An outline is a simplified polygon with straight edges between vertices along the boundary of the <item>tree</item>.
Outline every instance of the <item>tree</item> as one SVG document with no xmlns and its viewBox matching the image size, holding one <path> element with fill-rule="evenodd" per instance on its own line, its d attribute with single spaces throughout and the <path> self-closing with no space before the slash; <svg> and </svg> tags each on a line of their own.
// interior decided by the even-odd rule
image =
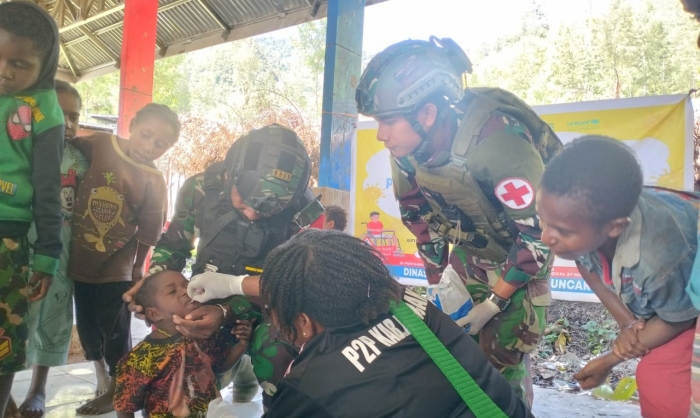
<svg viewBox="0 0 700 418">
<path fill-rule="evenodd" d="M 297 35 L 292 42 L 306 68 L 309 73 L 309 77 L 312 81 L 313 89 L 311 93 L 314 97 L 315 110 L 319 115 L 321 110 L 322 82 L 322 76 L 324 71 L 326 42 L 327 21 L 324 17 L 324 19 L 308 22 L 297 27 Z"/>
<path fill-rule="evenodd" d="M 114 115 L 117 113 L 118 103 L 119 73 L 116 72 L 76 84 L 76 88 L 80 93 L 82 100 L 81 120 L 86 121 L 89 119 L 89 115 L 97 114 L 106 115 Z"/>
<path fill-rule="evenodd" d="M 176 112 L 181 113 L 190 111 L 190 93 L 187 84 L 187 72 L 185 67 L 186 55 L 177 55 L 172 57 L 161 59 L 155 62 L 154 76 L 153 97 L 153 102 L 164 104 L 168 106 Z"/>
</svg>

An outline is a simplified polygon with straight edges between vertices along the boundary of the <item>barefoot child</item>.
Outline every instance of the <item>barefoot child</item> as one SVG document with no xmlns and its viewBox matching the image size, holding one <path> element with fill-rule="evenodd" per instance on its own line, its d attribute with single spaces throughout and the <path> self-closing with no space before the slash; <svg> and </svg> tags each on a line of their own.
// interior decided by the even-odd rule
<svg viewBox="0 0 700 418">
<path fill-rule="evenodd" d="M 166 214 L 166 186 L 162 175 L 152 162 L 162 156 L 178 139 L 180 127 L 177 115 L 165 105 L 149 104 L 139 111 L 130 124 L 130 136 L 128 140 L 101 133 L 85 138 L 77 138 L 72 142 L 90 161 L 90 167 L 78 189 L 73 222 L 73 231 L 68 273 L 75 283 L 75 297 L 77 328 L 86 358 L 95 362 L 99 377 L 107 368 L 110 377 L 107 391 L 76 410 L 81 415 L 98 415 L 113 411 L 112 400 L 114 395 L 116 363 L 131 350 L 130 325 L 130 313 L 121 298 L 122 294 L 143 277 L 143 266 L 150 247 L 156 244 L 162 231 Z"/>
<path fill-rule="evenodd" d="M 196 340 L 184 337 L 177 332 L 173 319 L 174 314 L 184 318 L 199 305 L 187 296 L 187 280 L 178 272 L 166 270 L 145 279 L 136 296 L 137 302 L 144 308 L 147 321 L 155 326 L 155 330 L 117 364 L 117 383 L 114 405 L 118 418 L 133 418 L 136 411 L 143 410 L 144 417 L 205 417 L 209 403 L 220 396 L 213 371 L 228 370 L 238 362 L 248 348 L 252 327 L 248 321 L 239 321 L 232 334 L 219 330 L 206 340 Z"/>
<path fill-rule="evenodd" d="M 588 136 L 574 141 L 546 167 L 537 196 L 537 211 L 543 226 L 542 241 L 559 257 L 576 261 L 579 272 L 620 326 L 621 331 L 614 343 L 613 350 L 591 361 L 575 376 L 583 389 L 591 389 L 603 383 L 613 367 L 629 358 L 642 357 L 636 371 L 642 417 L 688 417 L 690 402 L 691 358 L 694 324 L 698 314 L 685 291 L 697 249 L 698 197 L 692 193 L 655 188 L 643 188 L 642 170 L 633 152 L 621 142 L 606 137 Z"/>
<path fill-rule="evenodd" d="M 58 30 L 52 18 L 37 5 L 20 1 L 0 4 L 0 117 L 0 202 L 0 416 L 4 415 L 15 373 L 25 368 L 28 327 L 26 319 L 30 301 L 37 301 L 45 296 L 58 265 L 61 251 L 61 235 L 60 168 L 64 134 L 63 117 L 53 88 L 59 55 Z M 37 238 L 34 244 L 33 274 L 28 281 L 29 248 L 27 234 L 32 222 L 36 225 Z"/>
<path fill-rule="evenodd" d="M 40 418 L 45 412 L 46 385 L 49 368 L 66 364 L 71 338 L 73 322 L 73 283 L 66 273 L 71 237 L 71 224 L 77 184 L 83 177 L 88 167 L 87 161 L 81 153 L 69 144 L 65 143 L 61 168 L 61 200 L 63 219 L 61 234 L 63 245 L 58 267 L 46 297 L 39 301 L 30 304 L 28 317 L 29 327 L 28 362 L 33 365 L 32 381 L 26 397 L 19 409 L 23 418 Z M 79 119 L 82 102 L 78 91 L 68 83 L 57 80 L 55 88 L 65 121 L 65 140 L 70 141 L 75 137 L 79 128 Z M 36 228 L 32 227 L 29 233 L 29 240 L 32 244 L 36 239 Z"/>
</svg>

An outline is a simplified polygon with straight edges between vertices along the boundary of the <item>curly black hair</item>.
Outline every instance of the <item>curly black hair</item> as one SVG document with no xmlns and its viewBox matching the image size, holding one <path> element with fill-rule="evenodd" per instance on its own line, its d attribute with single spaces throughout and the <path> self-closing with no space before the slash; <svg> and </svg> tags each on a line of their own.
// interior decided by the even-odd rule
<svg viewBox="0 0 700 418">
<path fill-rule="evenodd" d="M 56 41 L 55 36 L 54 29 L 51 24 L 43 14 L 34 7 L 23 1 L 2 4 L 2 13 L 0 13 L 0 28 L 16 36 L 30 39 L 33 43 L 35 51 L 41 54 L 45 60 L 53 49 Z"/>
<path fill-rule="evenodd" d="M 143 308 L 143 313 L 148 308 L 156 308 L 155 295 L 160 289 L 159 283 L 161 279 L 170 274 L 182 274 L 172 270 L 164 270 L 142 279 L 144 281 L 134 297 L 134 302 Z M 147 318 L 145 321 L 149 326 L 151 323 Z"/>
<path fill-rule="evenodd" d="M 347 215 L 346 211 L 342 208 L 338 206 L 334 205 L 330 205 L 325 208 L 324 214 L 325 216 L 325 221 L 334 221 L 333 229 L 340 231 L 344 231 L 347 225 Z"/>
<path fill-rule="evenodd" d="M 304 232 L 271 252 L 264 263 L 260 286 L 260 294 L 264 304 L 275 317 L 282 331 L 294 341 L 297 337 L 294 321 L 300 313 L 304 313 L 325 327 L 338 327 L 360 322 L 367 324 L 380 315 L 388 312 L 390 303 L 401 299 L 402 287 L 389 273 L 377 251 L 365 242 L 342 232 L 331 230 L 312 230 Z"/>
<path fill-rule="evenodd" d="M 55 87 L 56 93 L 67 93 L 72 95 L 79 100 L 81 107 L 82 105 L 82 98 L 77 90 L 74 86 L 69 83 L 62 80 L 55 80 Z"/>
<path fill-rule="evenodd" d="M 611 138 L 600 136 L 584 136 L 565 146 L 563 151 L 549 162 L 542 177 L 541 188 L 548 193 L 573 199 L 580 199 L 582 211 L 587 211 L 591 221 L 601 227 L 613 219 L 630 216 L 638 201 L 643 187 L 643 172 L 640 164 L 632 150 L 622 142 Z"/>
<path fill-rule="evenodd" d="M 181 128 L 181 124 L 177 114 L 166 105 L 154 103 L 149 103 L 137 112 L 131 122 L 132 126 L 142 122 L 149 117 L 157 117 L 170 125 L 175 130 L 176 136 L 179 138 Z"/>
</svg>

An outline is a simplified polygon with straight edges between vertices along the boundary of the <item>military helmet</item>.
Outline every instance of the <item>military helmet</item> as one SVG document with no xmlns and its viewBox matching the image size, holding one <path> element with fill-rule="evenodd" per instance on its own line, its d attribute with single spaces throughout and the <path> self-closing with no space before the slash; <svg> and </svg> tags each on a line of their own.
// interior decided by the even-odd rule
<svg viewBox="0 0 700 418">
<path fill-rule="evenodd" d="M 262 128 L 252 131 L 235 141 L 227 154 L 224 163 L 227 192 L 234 186 L 246 205 L 254 209 L 264 217 L 275 215 L 296 202 L 305 192 L 308 187 L 311 169 L 310 157 L 301 140 L 294 131 L 277 124 L 273 124 Z"/>
<path fill-rule="evenodd" d="M 442 96 L 450 103 L 455 103 L 462 99 L 464 92 L 462 81 L 463 74 L 472 70 L 471 62 L 463 50 L 450 38 L 439 39 L 433 36 L 429 41 L 415 40 L 402 41 L 387 48 L 372 59 L 363 73 L 356 91 L 356 102 L 359 113 L 372 117 L 388 117 L 413 113 L 429 99 Z"/>
</svg>

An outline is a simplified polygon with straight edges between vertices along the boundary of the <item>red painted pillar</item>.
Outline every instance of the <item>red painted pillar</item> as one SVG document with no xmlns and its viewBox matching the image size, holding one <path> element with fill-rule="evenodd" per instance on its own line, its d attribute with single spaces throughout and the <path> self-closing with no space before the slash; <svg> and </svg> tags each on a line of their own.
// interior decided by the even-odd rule
<svg viewBox="0 0 700 418">
<path fill-rule="evenodd" d="M 157 22 L 158 0 L 125 0 L 124 19 L 121 56 L 119 105 L 118 136 L 129 137 L 129 123 L 137 111 L 152 101 Z"/>
</svg>

